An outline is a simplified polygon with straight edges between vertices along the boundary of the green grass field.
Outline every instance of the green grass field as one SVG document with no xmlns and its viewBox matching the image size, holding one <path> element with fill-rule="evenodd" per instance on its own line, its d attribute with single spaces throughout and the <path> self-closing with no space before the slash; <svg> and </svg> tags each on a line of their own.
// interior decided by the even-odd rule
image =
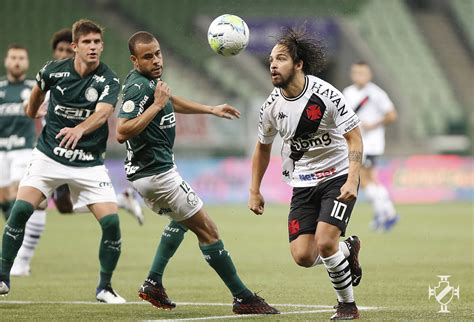
<svg viewBox="0 0 474 322">
<path fill-rule="evenodd" d="M 50 211 L 45 232 L 32 263 L 31 277 L 12 278 L 12 290 L 8 297 L 0 298 L 0 321 L 37 320 L 62 320 L 67 321 L 88 320 L 162 320 L 199 318 L 225 320 L 232 318 L 231 295 L 202 257 L 195 236 L 190 232 L 165 272 L 164 282 L 169 295 L 178 305 L 174 311 L 162 311 L 155 309 L 148 303 L 138 302 L 136 290 L 146 276 L 162 231 L 168 219 L 146 212 L 146 224 L 140 228 L 131 216 L 121 212 L 122 236 L 123 242 L 121 259 L 113 279 L 114 288 L 131 303 L 123 305 L 95 304 L 95 289 L 98 277 L 98 260 L 99 226 L 90 214 L 62 216 Z M 377 308 L 361 312 L 361 318 L 368 320 L 444 320 L 457 321 L 474 319 L 474 303 L 473 204 L 404 205 L 397 206 L 403 218 L 390 234 L 369 232 L 370 208 L 365 204 L 358 204 L 353 214 L 348 233 L 359 235 L 362 241 L 361 260 L 364 270 L 364 277 L 359 287 L 354 289 L 358 306 Z M 243 206 L 206 207 L 219 226 L 222 238 L 247 286 L 288 314 L 275 316 L 240 317 L 240 320 L 327 320 L 332 314 L 329 306 L 335 305 L 335 295 L 323 267 L 304 269 L 294 264 L 288 249 L 286 220 L 287 206 L 267 206 L 265 216 L 255 217 Z M 450 284 L 460 288 L 460 299 L 453 299 L 448 307 L 451 313 L 439 314 L 440 306 L 434 298 L 428 299 L 428 287 L 438 286 L 438 275 L 451 275 Z"/>
</svg>

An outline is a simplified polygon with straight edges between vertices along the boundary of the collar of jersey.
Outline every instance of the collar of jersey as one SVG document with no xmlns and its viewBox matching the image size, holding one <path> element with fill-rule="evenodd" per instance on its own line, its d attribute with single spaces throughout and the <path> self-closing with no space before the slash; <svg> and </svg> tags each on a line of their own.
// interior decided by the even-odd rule
<svg viewBox="0 0 474 322">
<path fill-rule="evenodd" d="M 284 95 L 282 90 L 280 87 L 279 90 L 281 95 L 285 100 L 290 101 L 295 101 L 302 97 L 306 91 L 308 86 L 309 80 L 308 82 L 308 78 L 305 74 L 305 82 L 303 90 L 297 96 L 293 98 L 289 98 Z"/>
</svg>

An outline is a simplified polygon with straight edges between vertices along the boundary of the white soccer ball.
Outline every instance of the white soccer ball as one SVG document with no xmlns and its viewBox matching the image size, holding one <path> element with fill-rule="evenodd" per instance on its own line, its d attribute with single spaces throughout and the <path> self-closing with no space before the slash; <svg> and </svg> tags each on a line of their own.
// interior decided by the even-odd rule
<svg viewBox="0 0 474 322">
<path fill-rule="evenodd" d="M 229 14 L 225 14 L 216 18 L 210 25 L 208 31 L 208 41 L 212 50 L 217 53 L 224 56 L 231 56 L 236 55 L 247 47 L 249 40 L 249 29 L 244 20 L 237 16 Z"/>
</svg>

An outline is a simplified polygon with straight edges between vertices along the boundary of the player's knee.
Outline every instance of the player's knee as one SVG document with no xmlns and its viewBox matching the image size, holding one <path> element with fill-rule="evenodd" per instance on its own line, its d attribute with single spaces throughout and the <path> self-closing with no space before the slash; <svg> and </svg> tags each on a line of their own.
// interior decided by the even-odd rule
<svg viewBox="0 0 474 322">
<path fill-rule="evenodd" d="M 314 255 L 306 252 L 303 252 L 293 251 L 292 255 L 294 260 L 297 265 L 308 268 L 312 266 L 315 260 Z"/>
<path fill-rule="evenodd" d="M 321 237 L 317 239 L 317 248 L 319 253 L 322 257 L 326 257 L 330 256 L 336 252 L 338 248 L 338 242 L 332 238 L 328 237 Z"/>
</svg>

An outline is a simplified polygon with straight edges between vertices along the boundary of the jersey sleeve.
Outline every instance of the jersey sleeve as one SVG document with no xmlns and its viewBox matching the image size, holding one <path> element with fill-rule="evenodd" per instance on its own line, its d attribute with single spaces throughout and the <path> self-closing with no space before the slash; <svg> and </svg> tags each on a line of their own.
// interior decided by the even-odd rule
<svg viewBox="0 0 474 322">
<path fill-rule="evenodd" d="M 122 103 L 118 115 L 119 118 L 123 118 L 130 119 L 134 118 L 138 116 L 140 111 L 140 102 L 144 101 L 149 99 L 147 93 L 145 93 L 146 85 L 142 83 L 138 84 L 134 83 L 133 84 L 129 84 L 124 87 L 123 92 Z"/>
<path fill-rule="evenodd" d="M 41 90 L 45 92 L 49 90 L 52 84 L 51 76 L 50 78 L 49 76 L 51 72 L 51 63 L 54 61 L 48 61 L 38 73 L 37 72 L 36 78 L 36 82 Z"/>
<path fill-rule="evenodd" d="M 269 108 L 265 108 L 267 104 L 264 104 L 260 109 L 259 117 L 258 134 L 258 139 L 260 143 L 265 144 L 269 144 L 273 143 L 275 137 L 278 132 L 276 128 Z"/>
<path fill-rule="evenodd" d="M 110 104 L 115 107 L 117 103 L 120 90 L 120 82 L 117 76 L 113 75 L 113 76 L 108 77 L 103 88 L 98 100 L 97 103 L 106 103 Z"/>
<path fill-rule="evenodd" d="M 359 119 L 353 110 L 353 109 L 348 107 L 345 99 L 343 95 L 337 105 L 333 104 L 330 104 L 330 110 L 332 114 L 334 122 L 337 128 L 340 133 L 344 134 L 352 130 L 357 127 L 360 123 Z"/>
</svg>

